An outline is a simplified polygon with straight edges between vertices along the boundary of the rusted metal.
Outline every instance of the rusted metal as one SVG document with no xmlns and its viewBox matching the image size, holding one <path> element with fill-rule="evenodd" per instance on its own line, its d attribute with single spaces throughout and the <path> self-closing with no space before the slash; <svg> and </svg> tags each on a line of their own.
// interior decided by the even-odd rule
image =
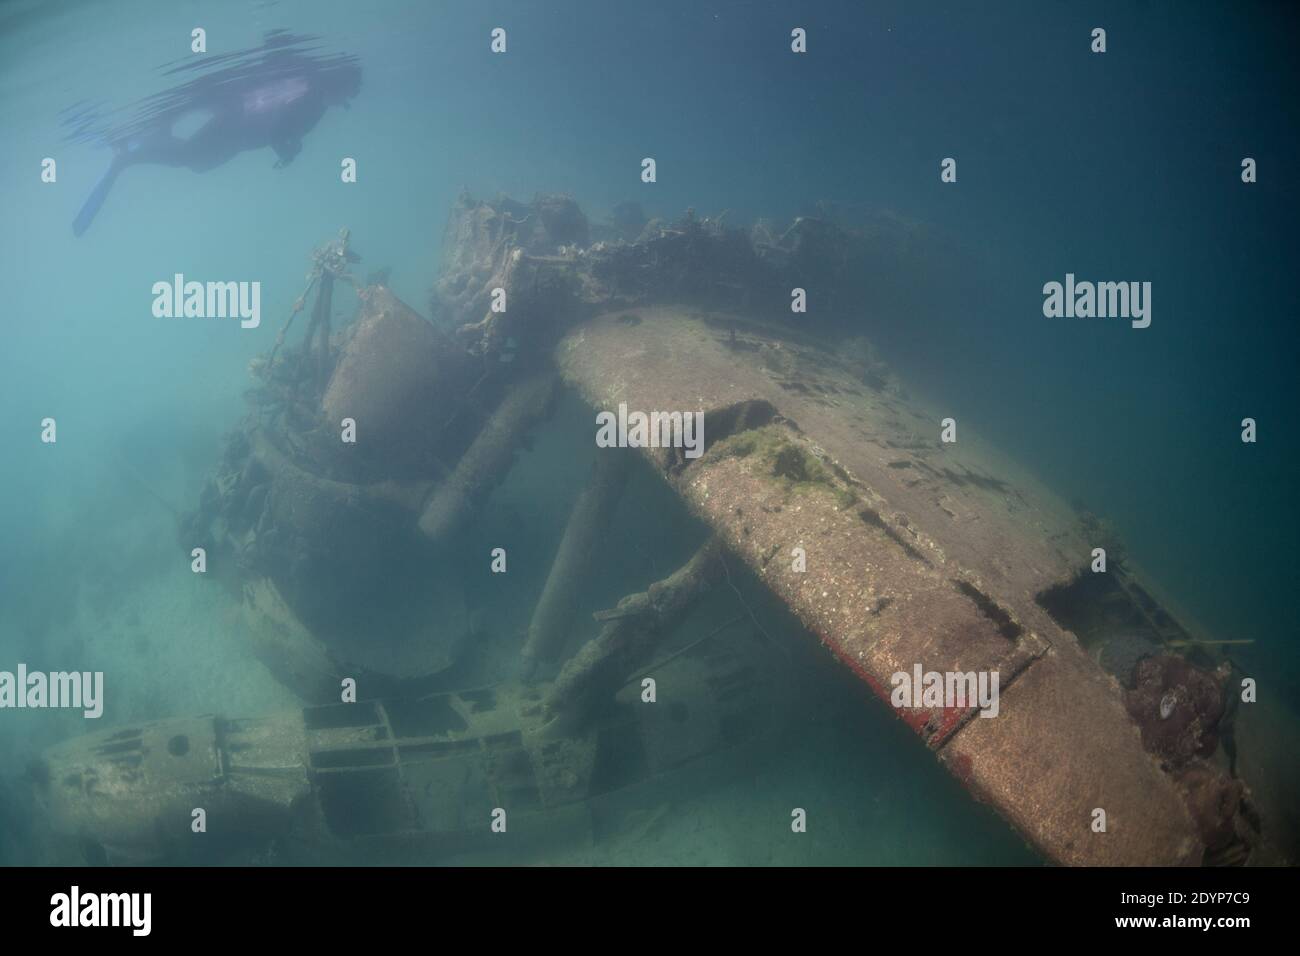
<svg viewBox="0 0 1300 956">
<path fill-rule="evenodd" d="M 948 411 L 913 397 L 866 341 L 827 344 L 764 317 L 791 275 L 822 267 L 828 282 L 854 289 L 847 234 L 823 220 L 800 219 L 776 241 L 765 227 L 745 238 L 712 218 L 646 223 L 636 241 L 588 242 L 588 225 L 571 199 L 543 196 L 532 204 L 459 202 L 434 307 L 460 329 L 445 335 L 378 285 L 360 291 L 361 315 L 326 354 L 308 344 L 289 360 L 263 362 L 260 406 L 235 436 L 186 533 L 214 543 L 234 568 L 255 648 L 280 679 L 310 700 L 328 700 L 348 675 L 388 701 L 304 711 L 303 725 L 266 724 L 268 779 L 282 786 L 252 808 L 258 821 L 295 787 L 307 786 L 318 832 L 336 839 L 391 838 L 390 853 L 430 830 L 445 851 L 489 801 L 582 813 L 611 782 L 595 763 L 603 752 L 676 766 L 688 749 L 770 710 L 770 699 L 747 713 L 692 708 L 692 735 L 665 733 L 656 708 L 628 708 L 628 684 L 653 656 L 658 642 L 734 554 L 900 717 L 971 794 L 991 804 L 1050 860 L 1064 864 L 1175 865 L 1245 861 L 1257 840 L 1250 792 L 1231 759 L 1215 762 L 1220 735 L 1232 741 L 1231 715 L 1219 702 L 1227 672 L 1207 650 L 1216 644 L 1129 556 L 1102 520 L 1075 510 L 961 423 L 956 443 L 939 436 Z M 510 466 L 516 449 L 549 408 L 557 385 L 549 355 L 563 378 L 597 411 L 700 413 L 705 426 L 702 458 L 668 447 L 644 448 L 649 463 L 714 534 L 679 571 L 596 616 L 602 627 L 547 683 L 533 665 L 560 650 L 580 583 L 617 503 L 626 454 L 607 450 L 575 507 L 522 649 L 523 673 L 482 693 L 428 695 L 420 681 L 450 665 L 463 624 L 454 570 L 428 556 L 463 527 Z M 139 778 L 94 736 L 56 753 L 60 766 L 109 759 L 119 797 L 156 783 L 159 793 L 122 818 L 121 844 L 148 842 L 141 820 L 209 782 Z M 913 671 L 998 676 L 996 715 L 975 703 L 894 702 L 891 685 Z M 780 697 L 780 669 L 760 651 L 725 644 L 717 653 L 666 656 L 688 684 L 720 662 L 741 661 L 727 681 Z M 416 567 L 421 606 L 437 618 L 408 619 L 377 583 L 404 564 Z M 55 798 L 55 817 L 90 829 L 115 827 L 109 805 L 88 814 L 86 789 Z M 322 400 L 303 401 L 299 383 L 320 380 L 322 355 L 336 360 Z M 366 432 L 365 450 L 340 447 L 335 429 L 346 416 Z M 403 729 L 422 706 L 446 717 L 432 734 Z M 1087 570 L 1096 545 L 1112 556 L 1105 573 Z M 508 312 L 485 309 L 497 289 L 508 293 Z M 411 545 L 407 561 L 384 567 L 385 556 Z M 158 741 L 138 730 L 152 768 Z M 289 772 L 288 752 L 302 753 L 301 774 Z M 700 311 L 701 303 L 725 303 L 729 312 Z M 330 813 L 336 797 L 355 814 Z M 669 297 L 695 306 L 653 305 Z"/>
<path fill-rule="evenodd" d="M 236 719 L 209 716 L 155 721 L 73 738 L 46 751 L 34 772 L 36 795 L 50 829 L 102 861 L 143 863 L 229 858 L 237 850 L 262 861 L 268 845 L 276 847 L 276 862 L 425 862 L 502 845 L 492 830 L 494 811 L 503 810 L 515 860 L 531 844 L 568 840 L 590 833 L 592 816 L 603 803 L 628 794 L 664 800 L 686 775 L 727 775 L 728 763 L 772 729 L 770 714 L 782 693 L 769 682 L 770 670 L 720 637 L 703 653 L 673 663 L 673 699 L 693 716 L 691 735 L 665 733 L 673 719 L 670 707 L 644 705 L 636 694 L 623 694 L 595 720 L 556 736 L 542 706 L 550 685 L 512 681 L 458 692 L 324 705 L 264 718 Z M 194 830 L 195 809 L 204 810 L 206 833 Z"/>
<path fill-rule="evenodd" d="M 1117 681 L 1096 666 L 1038 598 L 1077 579 L 1093 547 L 1071 510 L 1030 475 L 963 428 L 955 445 L 940 442 L 942 413 L 866 377 L 862 367 L 786 330 L 738 318 L 661 307 L 638 309 L 642 321 L 632 326 L 612 312 L 576 326 L 556 350 L 563 375 L 597 411 L 617 407 L 704 412 L 709 449 L 700 460 L 668 462 L 648 450 L 679 494 L 846 665 L 888 703 L 892 675 L 920 666 L 937 672 L 999 672 L 1001 679 L 1000 713 L 993 719 L 976 718 L 974 708 L 910 707 L 897 712 L 977 797 L 992 804 L 1049 859 L 1070 864 L 1198 864 L 1206 847 L 1179 782 L 1144 748 Z M 738 410 L 769 408 L 761 428 L 730 429 Z M 806 571 L 795 570 L 789 557 L 795 547 L 807 551 Z M 1094 829 L 1097 809 L 1105 811 L 1105 832 Z"/>
<path fill-rule="evenodd" d="M 634 669 L 649 662 L 656 646 L 721 573 L 720 542 L 711 538 L 681 567 L 643 592 L 625 596 L 615 608 L 596 615 L 604 624 L 599 634 L 580 648 L 565 664 L 544 700 L 547 718 L 567 731 L 608 700 L 623 686 Z"/>
</svg>

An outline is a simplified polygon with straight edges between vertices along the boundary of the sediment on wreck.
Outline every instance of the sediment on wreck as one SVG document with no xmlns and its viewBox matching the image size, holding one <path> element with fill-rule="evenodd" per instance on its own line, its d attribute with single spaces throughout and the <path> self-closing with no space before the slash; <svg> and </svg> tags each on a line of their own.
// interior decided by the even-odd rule
<svg viewBox="0 0 1300 956">
<path fill-rule="evenodd" d="M 689 303 L 696 308 L 743 309 L 775 319 L 789 316 L 790 289 L 816 281 L 827 296 L 822 310 L 832 315 L 834 302 L 861 301 L 861 274 L 876 247 L 866 237 L 823 216 L 801 216 L 779 231 L 764 223 L 749 229 L 729 227 L 726 214 L 699 217 L 693 209 L 676 219 L 645 219 L 638 209 L 628 218 L 625 210 L 610 224 L 589 223 L 572 198 L 541 195 L 529 204 L 502 197 L 487 202 L 462 195 L 450 213 L 443 241 L 443 258 L 430 303 L 435 319 L 453 329 L 471 352 L 493 356 L 507 349 L 512 341 L 524 350 L 549 348 L 567 328 L 604 310 L 660 303 Z M 508 308 L 494 312 L 491 301 L 498 290 L 505 292 Z"/>
<path fill-rule="evenodd" d="M 1192 865 L 1230 857 L 1219 844 L 1240 829 L 1232 800 L 1223 799 L 1224 814 L 1201 819 L 1213 796 L 1236 794 L 1213 779 L 1193 789 L 1146 747 L 1118 682 L 1094 662 L 1039 598 L 1076 578 L 1095 542 L 1073 510 L 1030 474 L 968 432 L 957 447 L 940 443 L 939 415 L 848 355 L 744 315 L 712 315 L 687 306 L 638 308 L 639 324 L 628 324 L 618 308 L 575 326 L 556 349 L 563 376 L 597 410 L 623 402 L 634 408 L 701 410 L 713 427 L 704 456 L 661 473 L 677 493 L 834 654 L 900 717 L 973 795 L 990 804 L 1051 861 L 1078 865 Z M 1000 709 L 994 719 L 982 719 L 974 705 L 890 707 L 891 675 L 919 665 L 929 672 L 1001 674 Z M 767 415 L 722 427 L 723 413 L 740 406 L 770 410 Z M 598 644 L 584 649 L 586 671 L 598 679 L 605 658 Z M 1190 620 L 1178 631 L 1212 644 Z M 1097 808 L 1106 811 L 1106 831 L 1092 829 Z M 647 459 L 662 465 L 657 449 L 644 449 Z M 1142 594 L 1157 593 L 1145 578 Z"/>
<path fill-rule="evenodd" d="M 474 354 L 499 355 L 513 339 L 526 350 L 554 339 L 556 320 L 581 316 L 583 301 L 589 298 L 581 287 L 580 251 L 588 245 L 589 224 L 575 201 L 568 197 L 543 195 L 527 205 L 505 197 L 488 202 L 462 195 L 451 210 L 443 240 L 443 256 L 430 302 L 434 320 L 454 329 L 461 342 Z M 505 293 L 505 308 L 499 308 L 498 292 Z"/>
<path fill-rule="evenodd" d="M 918 706 L 892 710 L 975 797 L 987 801 L 1052 861 L 1074 864 L 1187 864 L 1237 857 L 1238 788 L 1205 771 L 1195 748 L 1178 778 L 1149 745 L 1118 684 L 1082 647 L 1078 627 L 1054 613 L 1049 596 L 1069 587 L 1098 537 L 1036 480 L 965 430 L 959 446 L 939 442 L 935 410 L 913 400 L 867 341 L 828 344 L 789 324 L 789 288 L 815 279 L 826 302 L 860 304 L 857 286 L 844 285 L 863 249 L 827 222 L 805 217 L 783 231 L 729 229 L 718 219 L 653 220 L 628 242 L 636 216 L 624 216 L 619 237 L 587 222 L 571 199 L 542 197 L 532 203 L 462 201 L 453 212 L 434 309 L 446 331 L 427 332 L 389 293 L 368 293 L 361 324 L 339 337 L 342 354 L 310 428 L 270 430 L 301 476 L 243 450 L 226 476 L 225 507 L 245 536 L 247 511 L 267 519 L 236 545 L 279 566 L 249 565 L 256 573 L 321 585 L 322 560 L 338 554 L 363 574 L 392 572 L 392 553 L 409 537 L 427 557 L 469 520 L 508 469 L 515 449 L 545 412 L 555 388 L 550 361 L 596 411 L 616 406 L 703 413 L 708 439 L 698 460 L 661 448 L 644 452 L 656 471 L 717 537 L 676 573 L 597 616 L 601 632 L 564 664 L 554 684 L 524 682 L 530 706 L 547 717 L 548 745 L 586 729 L 715 578 L 719 546 L 743 561 L 836 657 L 888 704 L 891 674 L 912 669 L 1001 674 L 1000 714 L 985 721 L 973 706 Z M 560 652 L 583 575 L 615 504 L 622 480 L 598 467 L 572 513 L 522 650 L 526 669 Z M 365 440 L 381 439 L 373 460 L 339 447 L 336 418 L 357 407 Z M 400 527 L 351 549 L 331 545 L 355 517 L 371 533 L 394 502 Z M 1189 623 L 1149 634 L 1158 644 L 1211 643 Z M 264 605 L 300 612 L 293 587 L 258 594 Z M 1162 683 L 1139 712 L 1163 721 L 1170 687 Z M 337 662 L 307 655 L 310 678 L 316 680 Z M 1092 811 L 1107 811 L 1109 831 L 1092 831 Z M 338 601 L 381 607 L 355 589 Z M 424 423 L 404 446 L 408 412 Z M 293 631 L 282 631 L 274 649 L 290 648 Z M 496 312 L 491 299 L 504 290 L 509 307 Z M 1142 603 L 1146 619 L 1174 617 Z M 319 354 L 304 359 L 319 378 Z M 414 586 L 426 604 L 430 585 Z M 395 350 L 414 362 L 384 358 Z"/>
<path fill-rule="evenodd" d="M 443 278 L 460 289 L 486 276 L 509 285 L 513 317 L 468 317 L 462 330 L 488 350 L 525 315 L 536 344 L 562 333 L 557 358 L 566 378 L 598 410 L 626 401 L 632 408 L 702 410 L 712 440 L 735 430 L 750 437 L 691 464 L 652 450 L 645 453 L 681 495 L 848 666 L 879 693 L 895 670 L 921 662 L 928 668 L 1001 672 L 1004 717 L 982 722 L 971 708 L 920 708 L 900 714 L 972 793 L 990 802 L 1048 857 L 1065 863 L 1201 863 L 1211 842 L 1193 816 L 1189 791 L 1146 748 L 1113 680 L 1083 655 L 1073 635 L 1038 598 L 1072 579 L 1095 541 L 1052 494 L 997 452 L 967 438 L 958 449 L 941 446 L 934 433 L 941 416 L 913 401 L 866 340 L 835 350 L 779 320 L 793 286 L 816 285 L 824 312 L 865 308 L 862 275 L 882 262 L 877 246 L 899 224 L 842 228 L 825 208 L 781 230 L 760 223 L 746 233 L 723 226 L 723 217 L 646 222 L 632 242 L 629 216 L 611 228 L 594 226 L 586 248 L 503 243 L 487 257 L 467 248 Z M 583 689 L 611 682 L 632 634 L 608 627 L 565 666 L 547 704 L 560 715 L 565 692 L 590 701 Z M 812 543 L 837 555 L 802 574 L 781 573 L 780 555 Z M 473 205 L 480 222 L 536 217 L 530 206 Z M 1099 838 L 1088 829 L 1102 779 L 1113 830 Z M 736 407 L 768 410 L 759 421 L 719 424 Z M 1051 702 L 1056 695 L 1072 695 L 1069 720 Z M 744 449 L 765 439 L 774 443 L 770 455 Z M 780 427 L 762 436 L 751 431 L 770 422 Z"/>
<path fill-rule="evenodd" d="M 596 618 L 604 623 L 600 632 L 567 661 L 546 696 L 544 707 L 555 731 L 569 732 L 602 706 L 608 704 L 635 668 L 647 663 L 659 642 L 723 573 L 721 540 L 714 536 L 701 546 L 689 561 L 666 578 L 651 584 L 646 591 L 624 596 L 614 609 L 597 613 Z"/>
</svg>

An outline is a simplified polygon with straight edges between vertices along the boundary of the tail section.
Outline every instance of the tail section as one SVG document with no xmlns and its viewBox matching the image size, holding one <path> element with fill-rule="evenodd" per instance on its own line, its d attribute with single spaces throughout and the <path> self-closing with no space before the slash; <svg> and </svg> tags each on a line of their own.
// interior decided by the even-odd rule
<svg viewBox="0 0 1300 956">
<path fill-rule="evenodd" d="M 83 234 L 90 225 L 105 200 L 121 170 L 125 165 L 119 155 L 114 160 L 89 195 L 73 223 L 74 234 L 79 237 Z"/>
</svg>

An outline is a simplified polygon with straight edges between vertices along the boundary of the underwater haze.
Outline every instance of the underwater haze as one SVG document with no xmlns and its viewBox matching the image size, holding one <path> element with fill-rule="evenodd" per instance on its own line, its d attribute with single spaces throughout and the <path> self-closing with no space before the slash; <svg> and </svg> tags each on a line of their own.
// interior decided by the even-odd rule
<svg viewBox="0 0 1300 956">
<path fill-rule="evenodd" d="M 1234 742 L 1272 846 L 1266 862 L 1293 862 L 1300 851 L 1300 652 L 1295 613 L 1300 469 L 1290 417 L 1297 405 L 1295 286 L 1300 188 L 1288 164 L 1300 151 L 1296 9 L 1272 3 L 597 2 L 234 0 L 230 2 L 16 2 L 0 4 L 0 286 L 7 294 L 0 362 L 0 670 L 103 673 L 102 717 L 72 709 L 0 707 L 0 864 L 82 863 L 48 805 L 30 794 L 48 748 L 79 737 L 179 717 L 261 718 L 322 704 L 285 680 L 249 642 L 248 578 L 195 572 L 188 529 L 258 397 L 256 374 L 303 296 L 284 348 L 298 357 L 319 285 L 311 254 L 346 228 L 358 286 L 380 283 L 453 342 L 474 344 L 437 311 L 437 285 L 457 234 L 445 228 L 464 197 L 532 203 L 536 196 L 571 196 L 590 223 L 609 225 L 638 203 L 645 222 L 705 221 L 743 232 L 767 222 L 778 236 L 801 217 L 832 223 L 876 250 L 832 309 L 810 309 L 778 319 L 845 353 L 865 339 L 901 382 L 1105 527 L 1123 555 L 1220 665 L 1257 679 L 1259 704 L 1243 704 Z M 738 865 L 1040 865 L 1053 857 L 965 788 L 738 558 L 649 659 L 720 668 L 723 648 L 764 669 L 762 734 L 710 757 L 670 792 L 604 797 L 590 821 L 549 842 L 418 854 L 369 847 L 362 858 L 272 842 L 214 862 L 527 863 Z M 565 390 L 496 471 L 490 491 L 438 549 L 380 544 L 375 594 L 412 595 L 422 583 L 398 579 L 396 550 L 437 568 L 437 611 L 469 637 L 444 649 L 450 666 L 424 689 L 506 692 L 568 518 L 596 460 L 592 414 L 575 391 Z M 709 535 L 661 480 L 636 471 L 607 523 L 565 646 L 574 653 L 609 623 L 592 617 L 681 567 Z M 259 283 L 257 318 L 159 318 L 156 284 L 186 280 Z M 1149 320 L 1045 315 L 1045 285 L 1083 280 L 1146 283 Z M 348 602 L 328 576 L 353 552 L 315 556 L 320 593 L 284 592 L 339 632 L 401 615 L 376 599 Z M 343 833 L 370 835 L 375 810 L 363 788 L 324 807 Z M 355 289 L 336 281 L 332 301 L 335 334 L 360 324 Z M 450 406 L 447 445 L 464 452 L 474 437 L 463 411 Z M 517 334 L 503 363 L 529 368 L 543 340 Z M 154 862 L 103 841 L 90 862 Z M 479 394 L 472 374 L 439 403 Z M 488 571 L 494 547 L 510 554 L 507 575 Z M 807 809 L 807 832 L 791 832 L 791 808 Z M 806 53 L 792 52 L 791 29 L 806 30 Z"/>
</svg>

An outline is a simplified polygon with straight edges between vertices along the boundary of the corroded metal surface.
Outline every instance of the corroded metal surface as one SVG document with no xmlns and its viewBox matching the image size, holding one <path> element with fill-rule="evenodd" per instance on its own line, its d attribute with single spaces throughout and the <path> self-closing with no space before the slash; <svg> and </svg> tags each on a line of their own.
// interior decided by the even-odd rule
<svg viewBox="0 0 1300 956">
<path fill-rule="evenodd" d="M 940 754 L 946 765 L 978 796 L 994 805 L 1023 833 L 1057 862 L 1079 865 L 1199 865 L 1203 850 L 1192 817 L 1173 781 L 1141 746 L 1140 734 L 1124 713 L 1114 681 L 1091 664 L 1072 641 L 1061 642 L 1004 690 L 998 719 L 971 721 Z M 1106 833 L 1092 832 L 1092 813 L 1097 807 L 1106 810 Z"/>
<path fill-rule="evenodd" d="M 193 811 L 200 807 L 213 821 L 236 822 L 225 830 L 225 843 L 275 832 L 288 827 L 294 808 L 311 791 L 302 737 L 292 716 L 250 721 L 226 721 L 211 716 L 170 719 L 77 737 L 45 751 L 37 793 L 57 831 L 99 844 L 103 849 L 128 861 L 147 860 L 183 847 L 193 840 Z"/>
<path fill-rule="evenodd" d="M 333 427 L 347 417 L 367 431 L 363 446 L 371 457 L 384 463 L 387 468 L 427 476 L 429 459 L 436 459 L 446 420 L 446 406 L 472 384 L 471 372 L 460 359 L 459 351 L 432 325 L 399 300 L 386 287 L 378 286 L 363 290 L 360 317 L 350 329 L 321 402 L 323 413 Z"/>
<path fill-rule="evenodd" d="M 525 845 L 556 840 L 588 825 L 598 800 L 639 792 L 675 793 L 682 775 L 714 767 L 767 733 L 773 691 L 764 667 L 721 637 L 705 653 L 680 662 L 673 672 L 676 699 L 693 714 L 693 733 L 665 733 L 665 725 L 675 725 L 672 708 L 646 707 L 636 695 L 623 695 L 595 721 L 556 735 L 542 706 L 549 685 L 511 681 L 458 692 L 333 704 L 265 717 L 232 720 L 213 716 L 155 721 L 75 738 L 46 750 L 35 774 L 37 797 L 55 834 L 98 847 L 107 861 L 136 862 L 211 858 L 241 847 L 253 852 L 274 837 L 286 862 L 428 862 L 447 854 L 500 845 L 490 826 L 494 812 L 508 812 L 510 832 Z M 195 807 L 204 809 L 208 829 L 204 835 L 191 827 Z"/>
<path fill-rule="evenodd" d="M 1085 566 L 1095 545 L 1070 509 L 1033 478 L 960 427 L 956 444 L 940 442 L 942 413 L 925 408 L 871 368 L 758 324 L 670 308 L 639 309 L 636 322 L 614 312 L 579 325 L 559 344 L 556 357 L 565 377 L 594 408 L 705 412 L 707 453 L 694 463 L 648 450 L 686 501 L 839 658 L 888 702 L 891 675 L 921 665 L 927 672 L 997 671 L 1001 679 L 1000 713 L 987 720 L 972 708 L 900 708 L 899 713 L 975 795 L 991 803 L 1051 860 L 1073 864 L 1184 864 L 1200 862 L 1204 846 L 1175 782 L 1144 749 L 1117 682 L 1094 664 L 1037 600 L 1042 593 L 1069 584 Z M 1093 832 L 1094 810 L 1106 811 L 1106 832 Z M 793 549 L 806 551 L 806 571 L 793 569 Z"/>
</svg>

